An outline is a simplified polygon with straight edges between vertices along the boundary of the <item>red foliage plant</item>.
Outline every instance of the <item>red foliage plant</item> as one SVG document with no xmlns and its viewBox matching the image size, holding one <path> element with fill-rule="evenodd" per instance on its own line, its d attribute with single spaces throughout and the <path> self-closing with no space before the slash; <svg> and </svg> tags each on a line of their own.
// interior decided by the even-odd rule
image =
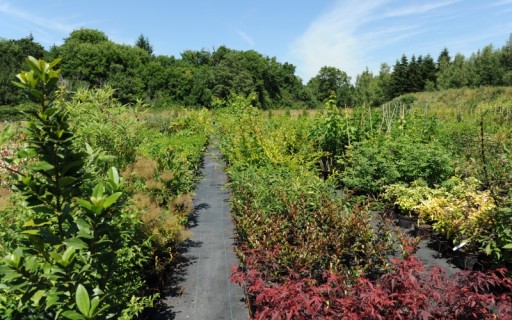
<svg viewBox="0 0 512 320">
<path fill-rule="evenodd" d="M 233 267 L 232 281 L 244 286 L 250 298 L 253 309 L 253 319 L 422 319 L 512 319 L 512 279 L 506 275 L 506 269 L 501 269 L 485 272 L 463 271 L 450 278 L 439 268 L 425 269 L 424 265 L 414 256 L 410 256 L 403 260 L 393 260 L 394 268 L 392 272 L 385 274 L 375 283 L 365 278 L 359 278 L 354 281 L 328 271 L 324 272 L 323 280 L 319 281 L 302 273 L 289 272 L 285 275 L 272 275 L 258 268 L 258 264 L 270 257 L 261 251 L 251 251 L 246 260 L 246 268 Z"/>
</svg>

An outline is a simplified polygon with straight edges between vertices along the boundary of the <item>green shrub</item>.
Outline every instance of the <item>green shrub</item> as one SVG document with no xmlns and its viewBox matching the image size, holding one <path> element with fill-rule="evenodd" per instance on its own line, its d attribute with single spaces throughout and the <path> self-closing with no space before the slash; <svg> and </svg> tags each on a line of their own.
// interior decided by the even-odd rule
<svg viewBox="0 0 512 320">
<path fill-rule="evenodd" d="M 386 185 L 397 183 L 409 183 L 421 178 L 430 186 L 441 183 L 452 175 L 454 171 L 449 153 L 443 146 L 436 142 L 424 143 L 415 141 L 405 136 L 401 136 L 395 139 L 383 137 L 365 140 L 354 144 L 352 149 L 347 152 L 345 157 L 340 160 L 344 168 L 341 174 L 341 180 L 346 187 L 364 193 L 378 194 L 383 191 Z"/>
<path fill-rule="evenodd" d="M 409 186 L 396 184 L 387 186 L 382 198 L 392 201 L 401 209 L 407 212 L 416 214 L 420 220 L 431 222 L 435 230 L 456 244 L 465 243 L 465 249 L 476 250 L 482 245 L 481 239 L 482 235 L 491 233 L 495 226 L 496 205 L 488 190 L 480 191 L 481 183 L 474 178 L 463 179 L 453 176 L 440 186 L 432 189 L 421 183 L 414 183 Z"/>
<path fill-rule="evenodd" d="M 510 223 L 512 220 L 512 204 L 510 203 L 507 205 L 499 208 L 495 211 L 493 227 L 492 229 L 484 230 L 478 239 L 481 244 L 481 249 L 488 255 L 492 256 L 497 263 L 505 266 L 510 269 L 512 266 L 512 228 Z"/>
<path fill-rule="evenodd" d="M 371 217 L 369 212 L 360 208 L 352 209 L 346 200 L 337 194 L 334 179 L 321 180 L 318 176 L 317 163 L 324 152 L 317 149 L 310 137 L 312 120 L 303 117 L 295 120 L 285 116 L 274 116 L 270 118 L 253 110 L 248 100 L 236 99 L 224 110 L 219 110 L 218 121 L 218 144 L 222 153 L 229 161 L 228 173 L 230 180 L 229 187 L 232 193 L 231 200 L 237 240 L 239 247 L 238 252 L 243 266 L 245 259 L 254 259 L 254 252 L 260 252 L 255 256 L 272 256 L 272 263 L 259 265 L 259 271 L 275 275 L 308 274 L 320 280 L 325 270 L 336 270 L 349 278 L 377 269 L 386 267 L 386 255 L 390 238 L 381 230 L 375 232 L 370 223 Z"/>
<path fill-rule="evenodd" d="M 142 133 L 144 126 L 144 122 L 138 119 L 137 109 L 120 103 L 113 97 L 115 90 L 107 86 L 106 87 L 95 89 L 78 89 L 76 93 L 72 96 L 70 101 L 60 101 L 69 111 L 76 128 L 76 148 L 82 149 L 87 144 L 93 146 L 98 152 L 107 154 L 114 157 L 104 165 L 104 169 L 111 165 L 115 166 L 122 169 L 135 160 L 137 147 L 144 141 L 144 136 Z"/>
<path fill-rule="evenodd" d="M 40 104 L 38 110 L 31 113 L 25 129 L 26 146 L 18 151 L 16 162 L 25 157 L 26 163 L 16 175 L 18 194 L 23 197 L 22 208 L 25 220 L 10 248 L 5 248 L 8 254 L 0 261 L 0 312 L 5 319 L 52 319 L 62 317 L 70 319 L 101 319 L 113 317 L 129 318 L 136 315 L 141 306 L 148 306 L 154 298 L 139 297 L 143 282 L 139 271 L 147 258 L 145 247 L 147 239 L 139 231 L 139 222 L 136 213 L 125 206 L 126 198 L 123 192 L 123 183 L 115 168 L 110 169 L 107 177 L 91 175 L 86 166 L 90 159 L 86 153 L 75 148 L 75 136 L 66 106 L 61 104 L 54 104 L 54 91 L 58 78 L 59 70 L 52 69 L 60 60 L 49 63 L 29 57 L 27 61 L 30 71 L 20 73 L 18 85 Z"/>
</svg>

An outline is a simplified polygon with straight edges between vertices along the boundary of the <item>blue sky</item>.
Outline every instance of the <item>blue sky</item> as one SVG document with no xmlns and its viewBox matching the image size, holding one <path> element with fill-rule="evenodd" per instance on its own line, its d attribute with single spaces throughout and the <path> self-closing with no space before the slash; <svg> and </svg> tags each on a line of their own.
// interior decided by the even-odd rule
<svg viewBox="0 0 512 320">
<path fill-rule="evenodd" d="M 512 32 L 512 0 L 309 0 L 193 0 L 169 1 L 147 0 L 143 1 L 91 0 L 86 1 L 68 0 L 0 0 L 0 38 L 19 39 L 32 33 L 36 41 L 48 48 L 54 44 L 60 45 L 71 31 L 83 27 L 101 30 L 112 40 L 119 43 L 134 44 L 140 33 L 148 37 L 156 54 L 179 56 L 185 50 L 213 50 L 221 45 L 240 50 L 255 50 L 265 55 L 274 56 L 281 62 L 289 62 L 297 66 L 297 74 L 306 81 L 317 73 L 322 66 L 334 66 L 346 72 L 353 78 L 367 68 L 377 74 L 382 61 L 392 65 L 402 54 L 417 55 L 430 53 L 435 59 L 443 48 L 447 47 L 452 55 L 459 53 L 467 55 L 491 43 L 497 48 L 504 45 Z"/>
</svg>

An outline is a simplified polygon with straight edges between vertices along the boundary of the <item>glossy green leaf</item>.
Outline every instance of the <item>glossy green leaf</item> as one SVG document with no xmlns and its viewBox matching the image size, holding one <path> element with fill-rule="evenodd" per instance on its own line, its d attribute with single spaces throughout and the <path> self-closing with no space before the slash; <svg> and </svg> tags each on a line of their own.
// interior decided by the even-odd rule
<svg viewBox="0 0 512 320">
<path fill-rule="evenodd" d="M 84 241 L 77 237 L 73 238 L 71 238 L 63 242 L 69 247 L 73 247 L 77 249 L 88 249 L 88 245 Z"/>
<path fill-rule="evenodd" d="M 77 198 L 76 199 L 76 200 L 79 206 L 83 208 L 88 210 L 92 210 L 92 206 L 94 205 L 88 201 L 83 199 Z"/>
<path fill-rule="evenodd" d="M 40 170 L 45 171 L 49 171 L 54 169 L 54 166 L 45 161 L 40 161 L 39 163 L 31 167 L 33 168 L 33 169 L 38 171 Z"/>
<path fill-rule="evenodd" d="M 26 62 L 28 66 L 29 64 L 30 69 L 36 71 L 34 70 L 41 71 L 42 71 L 41 64 L 42 60 L 38 60 L 32 56 L 28 56 Z"/>
<path fill-rule="evenodd" d="M 62 255 L 62 263 L 64 267 L 65 267 L 70 264 L 74 257 L 76 253 L 76 248 L 74 248 L 73 246 L 69 246 Z"/>
<path fill-rule="evenodd" d="M 101 183 L 99 183 L 94 187 L 92 195 L 90 199 L 93 204 L 95 204 L 99 202 L 103 197 L 105 190 L 105 188 L 103 184 Z"/>
<path fill-rule="evenodd" d="M 79 310 L 83 315 L 88 316 L 89 314 L 90 306 L 90 302 L 89 295 L 85 287 L 81 284 L 79 284 L 77 288 L 76 295 L 76 303 Z"/>
<path fill-rule="evenodd" d="M 76 223 L 79 230 L 90 230 L 92 228 L 90 224 L 83 219 L 81 218 L 80 218 L 76 220 Z"/>
<path fill-rule="evenodd" d="M 52 68 L 59 63 L 62 59 L 63 58 L 57 58 L 55 59 L 51 62 L 50 62 L 48 66 L 50 67 L 48 68 Z M 55 71 L 59 71 L 61 70 L 57 70 Z"/>
<path fill-rule="evenodd" d="M 103 208 L 105 209 L 113 205 L 119 198 L 122 194 L 121 192 L 116 192 L 108 197 L 103 203 Z"/>
<path fill-rule="evenodd" d="M 62 315 L 64 317 L 71 320 L 82 320 L 87 319 L 86 317 L 80 314 L 75 311 L 68 310 L 68 311 L 63 312 Z"/>
<path fill-rule="evenodd" d="M 46 291 L 44 290 L 39 290 L 34 293 L 34 294 L 31 298 L 31 300 L 35 306 L 38 306 L 41 299 L 46 293 Z"/>
<path fill-rule="evenodd" d="M 109 179 L 117 185 L 119 184 L 120 180 L 120 178 L 117 169 L 115 167 L 111 167 L 108 173 Z"/>
<path fill-rule="evenodd" d="M 90 313 L 89 314 L 90 316 L 94 316 L 94 314 L 98 306 L 100 301 L 99 297 L 95 296 L 91 301 Z"/>
</svg>

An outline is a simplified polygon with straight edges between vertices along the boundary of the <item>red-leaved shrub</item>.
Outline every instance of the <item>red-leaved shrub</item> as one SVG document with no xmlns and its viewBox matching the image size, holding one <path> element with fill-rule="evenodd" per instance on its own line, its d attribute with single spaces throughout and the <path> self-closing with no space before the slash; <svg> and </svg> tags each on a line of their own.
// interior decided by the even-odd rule
<svg viewBox="0 0 512 320">
<path fill-rule="evenodd" d="M 285 275 L 274 275 L 259 271 L 258 265 L 268 258 L 272 261 L 272 254 L 268 255 L 261 251 L 246 252 L 246 268 L 233 267 L 232 281 L 244 286 L 250 298 L 254 319 L 423 319 L 512 319 L 512 279 L 506 275 L 506 270 L 502 269 L 484 272 L 463 271 L 450 279 L 440 268 L 425 269 L 424 265 L 414 256 L 410 256 L 404 260 L 394 260 L 394 271 L 383 275 L 376 283 L 362 277 L 353 282 L 348 278 L 326 271 L 321 282 L 308 276 L 306 272 L 290 272 Z"/>
</svg>

